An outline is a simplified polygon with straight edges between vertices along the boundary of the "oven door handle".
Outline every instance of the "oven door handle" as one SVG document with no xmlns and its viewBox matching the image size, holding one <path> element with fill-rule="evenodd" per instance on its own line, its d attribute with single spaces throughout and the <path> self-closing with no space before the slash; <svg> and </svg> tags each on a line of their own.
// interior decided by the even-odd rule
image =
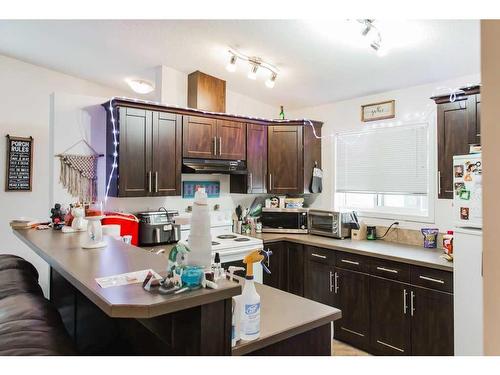
<svg viewBox="0 0 500 375">
<path fill-rule="evenodd" d="M 325 212 L 319 212 L 313 211 L 311 212 L 310 210 L 309 215 L 312 216 L 324 216 L 333 217 L 333 213 Z"/>
</svg>

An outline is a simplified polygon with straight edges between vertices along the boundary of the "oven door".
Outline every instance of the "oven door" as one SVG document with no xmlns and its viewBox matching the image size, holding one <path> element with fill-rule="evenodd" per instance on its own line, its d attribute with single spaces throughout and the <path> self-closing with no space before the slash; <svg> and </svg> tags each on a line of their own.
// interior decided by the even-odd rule
<svg viewBox="0 0 500 375">
<path fill-rule="evenodd" d="M 309 211 L 309 232 L 315 234 L 320 234 L 334 237 L 338 235 L 339 214 L 335 212 L 313 212 Z"/>
<path fill-rule="evenodd" d="M 276 231 L 289 232 L 294 232 L 296 233 L 304 231 L 307 234 L 307 212 L 263 212 L 261 218 L 263 230 L 268 231 L 272 230 Z"/>
</svg>

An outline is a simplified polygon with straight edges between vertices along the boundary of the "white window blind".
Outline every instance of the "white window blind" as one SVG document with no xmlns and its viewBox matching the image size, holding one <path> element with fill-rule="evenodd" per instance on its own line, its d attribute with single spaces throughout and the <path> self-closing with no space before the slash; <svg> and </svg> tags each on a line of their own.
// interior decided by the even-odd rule
<svg viewBox="0 0 500 375">
<path fill-rule="evenodd" d="M 352 132 L 337 135 L 336 154 L 336 192 L 356 192 L 398 194 L 428 194 L 428 170 L 429 166 L 428 147 L 429 140 L 428 124 L 414 124 L 371 129 L 360 132 Z"/>
</svg>

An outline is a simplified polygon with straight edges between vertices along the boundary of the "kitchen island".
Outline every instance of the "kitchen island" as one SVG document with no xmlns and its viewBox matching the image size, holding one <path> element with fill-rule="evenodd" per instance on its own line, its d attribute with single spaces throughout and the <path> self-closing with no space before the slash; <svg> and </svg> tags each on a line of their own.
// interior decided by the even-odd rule
<svg viewBox="0 0 500 375">
<path fill-rule="evenodd" d="M 220 280 L 217 289 L 201 289 L 180 294 L 167 296 L 145 291 L 140 283 L 106 288 L 101 288 L 95 279 L 149 268 L 163 275 L 168 262 L 167 258 L 111 238 L 104 238 L 108 246 L 98 249 L 82 249 L 82 245 L 87 239 L 87 233 L 63 233 L 59 231 L 18 230 L 13 233 L 51 266 L 50 299 L 56 306 L 61 314 L 65 326 L 80 354 L 204 355 L 259 354 L 330 354 L 330 322 L 340 318 L 340 310 L 265 286 L 258 286 L 258 291 L 262 294 L 261 339 L 248 343 L 242 342 L 231 351 L 231 297 L 242 293 L 239 283 Z"/>
</svg>

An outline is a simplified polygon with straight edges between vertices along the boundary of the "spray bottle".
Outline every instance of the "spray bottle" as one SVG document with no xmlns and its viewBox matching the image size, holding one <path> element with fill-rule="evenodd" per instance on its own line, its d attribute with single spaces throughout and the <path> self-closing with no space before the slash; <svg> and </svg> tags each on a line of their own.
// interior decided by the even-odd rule
<svg viewBox="0 0 500 375">
<path fill-rule="evenodd" d="M 272 253 L 256 250 L 250 253 L 243 259 L 243 263 L 247 265 L 245 281 L 241 297 L 242 314 L 241 317 L 241 340 L 251 341 L 260 337 L 260 297 L 255 288 L 253 272 L 253 264 L 258 262 L 262 263 L 264 270 L 269 273 L 271 273 L 264 264 L 264 260 Z"/>
</svg>

